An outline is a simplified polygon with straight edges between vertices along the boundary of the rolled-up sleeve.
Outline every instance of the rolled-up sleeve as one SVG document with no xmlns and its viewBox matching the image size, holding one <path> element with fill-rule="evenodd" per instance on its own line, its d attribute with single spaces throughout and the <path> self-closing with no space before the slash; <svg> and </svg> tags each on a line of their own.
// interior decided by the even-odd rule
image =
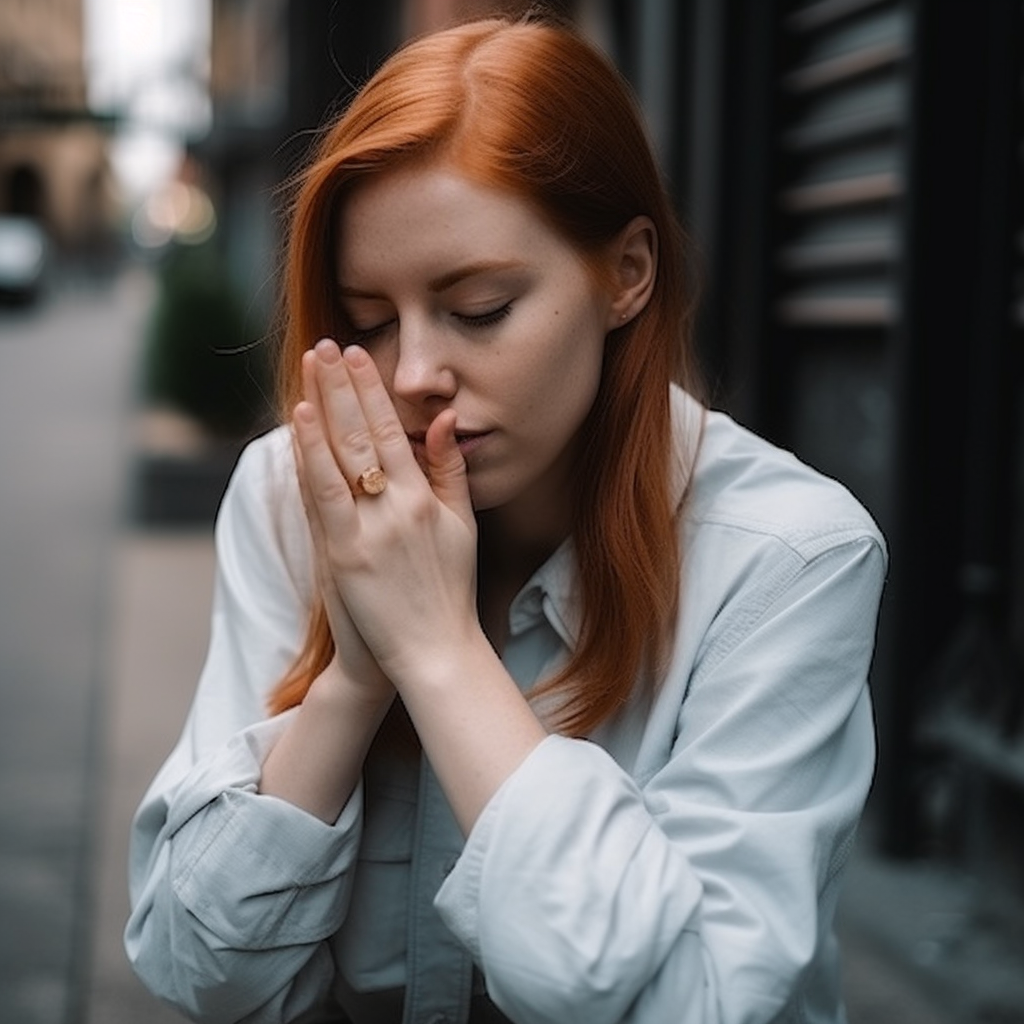
<svg viewBox="0 0 1024 1024">
<path fill-rule="evenodd" d="M 152 991 L 197 1021 L 288 1021 L 319 1000 L 334 974 L 326 941 L 344 921 L 362 822 L 362 790 L 359 786 L 335 823 L 328 825 L 279 799 L 257 794 L 261 765 L 293 712 L 267 719 L 266 697 L 292 660 L 303 635 L 311 595 L 307 545 L 286 436 L 280 430 L 245 450 L 225 496 L 216 526 L 217 568 L 209 652 L 182 736 L 143 799 L 133 824 L 129 864 L 132 908 L 125 935 L 126 950 L 135 970 Z"/>
<path fill-rule="evenodd" d="M 731 594 L 698 657 L 688 664 L 671 747 L 660 769 L 636 780 L 596 743 L 551 736 L 528 757 L 488 804 L 469 837 L 463 855 L 437 895 L 437 910 L 481 964 L 492 998 L 512 1020 L 589 1024 L 754 1024 L 790 1018 L 830 938 L 838 883 L 871 781 L 874 762 L 874 733 L 867 681 L 886 558 L 878 538 L 861 535 L 798 552 L 778 543 L 756 569 L 757 587 Z"/>
</svg>

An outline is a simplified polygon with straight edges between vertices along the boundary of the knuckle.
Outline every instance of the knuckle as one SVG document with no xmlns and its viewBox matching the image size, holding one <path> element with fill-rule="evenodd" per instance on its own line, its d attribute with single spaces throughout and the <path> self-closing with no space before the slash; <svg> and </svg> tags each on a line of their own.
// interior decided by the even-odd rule
<svg viewBox="0 0 1024 1024">
<path fill-rule="evenodd" d="M 327 545 L 327 559 L 333 570 L 331 579 L 336 581 L 340 578 L 333 573 L 341 573 L 342 577 L 350 580 L 373 571 L 374 567 L 373 561 L 368 554 L 351 545 L 343 544 L 336 541 L 328 540 Z"/>
<path fill-rule="evenodd" d="M 334 505 L 351 498 L 351 492 L 347 484 L 342 480 L 334 480 L 320 484 L 315 495 L 315 499 L 319 505 L 326 506 Z"/>
<path fill-rule="evenodd" d="M 408 509 L 409 515 L 415 523 L 423 525 L 429 524 L 433 520 L 436 510 L 436 503 L 430 491 L 419 491 L 409 502 Z"/>
<path fill-rule="evenodd" d="M 389 447 L 408 447 L 409 441 L 400 423 L 389 420 L 379 426 L 376 432 L 376 438 L 379 444 Z"/>
<path fill-rule="evenodd" d="M 342 434 L 339 440 L 342 447 L 359 453 L 365 452 L 371 450 L 372 446 L 372 439 L 368 427 L 361 426 L 361 427 L 349 429 Z"/>
</svg>

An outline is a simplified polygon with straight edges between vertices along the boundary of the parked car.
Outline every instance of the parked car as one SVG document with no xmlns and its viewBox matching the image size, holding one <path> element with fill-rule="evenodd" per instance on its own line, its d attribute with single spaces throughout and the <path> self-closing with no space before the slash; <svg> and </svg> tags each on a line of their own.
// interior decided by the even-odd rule
<svg viewBox="0 0 1024 1024">
<path fill-rule="evenodd" d="M 45 273 L 48 245 L 45 231 L 37 221 L 29 217 L 13 215 L 0 215 L 0 298 L 24 302 L 31 301 L 37 296 Z"/>
</svg>

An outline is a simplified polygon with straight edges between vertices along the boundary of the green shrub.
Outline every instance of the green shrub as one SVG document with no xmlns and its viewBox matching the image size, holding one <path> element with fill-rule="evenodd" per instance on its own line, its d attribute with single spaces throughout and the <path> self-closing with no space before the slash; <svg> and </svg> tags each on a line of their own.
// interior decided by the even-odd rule
<svg viewBox="0 0 1024 1024">
<path fill-rule="evenodd" d="M 233 288 L 223 261 L 212 239 L 200 245 L 174 245 L 166 254 L 160 267 L 158 296 L 150 326 L 143 366 L 143 394 L 148 403 L 168 405 L 194 418 L 212 434 L 232 439 L 251 435 L 269 422 L 272 411 L 268 347 L 261 324 L 255 324 Z"/>
</svg>

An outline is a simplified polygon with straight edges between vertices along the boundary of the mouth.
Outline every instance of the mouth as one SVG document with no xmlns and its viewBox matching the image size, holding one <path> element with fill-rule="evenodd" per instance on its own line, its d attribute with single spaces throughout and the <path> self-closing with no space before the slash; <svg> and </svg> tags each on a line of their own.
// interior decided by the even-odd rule
<svg viewBox="0 0 1024 1024">
<path fill-rule="evenodd" d="M 455 436 L 456 442 L 465 459 L 467 458 L 480 447 L 490 435 L 491 431 L 467 432 L 462 432 L 456 431 Z"/>
<path fill-rule="evenodd" d="M 465 459 L 484 444 L 485 440 L 493 432 L 489 430 L 477 431 L 464 431 L 456 430 L 455 435 L 456 444 Z M 407 435 L 415 456 L 422 468 L 426 465 L 425 442 L 425 430 L 407 433 Z"/>
</svg>

